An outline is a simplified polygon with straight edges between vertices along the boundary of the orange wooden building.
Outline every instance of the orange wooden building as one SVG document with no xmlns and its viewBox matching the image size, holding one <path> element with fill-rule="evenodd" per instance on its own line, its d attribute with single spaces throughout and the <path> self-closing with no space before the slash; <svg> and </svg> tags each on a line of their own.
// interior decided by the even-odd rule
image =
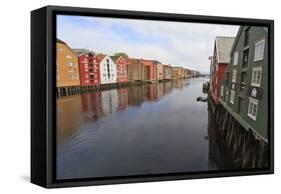
<svg viewBox="0 0 281 194">
<path fill-rule="evenodd" d="M 80 86 L 79 69 L 78 62 L 78 58 L 72 49 L 64 42 L 58 39 L 57 38 L 56 47 L 56 56 L 57 54 L 56 61 L 56 75 L 57 85 L 56 83 L 57 88 L 69 88 L 71 89 L 76 86 Z"/>
</svg>

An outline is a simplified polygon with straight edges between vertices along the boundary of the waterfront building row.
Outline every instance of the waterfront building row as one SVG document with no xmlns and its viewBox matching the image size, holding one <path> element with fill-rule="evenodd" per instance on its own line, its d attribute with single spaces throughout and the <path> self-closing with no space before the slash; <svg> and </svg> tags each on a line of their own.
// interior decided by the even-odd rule
<svg viewBox="0 0 281 194">
<path fill-rule="evenodd" d="M 166 80 L 187 78 L 199 76 L 200 72 L 192 70 L 186 69 L 180 67 L 173 67 L 167 64 L 166 65 L 156 60 L 128 58 L 121 56 L 110 56 L 103 54 L 98 54 L 86 49 L 72 49 L 64 42 L 58 39 L 57 40 L 57 52 L 56 70 L 57 88 L 66 87 L 74 88 L 81 86 L 85 87 L 90 86 L 97 86 L 107 84 L 125 84 L 131 82 L 150 82 Z M 178 68 L 180 68 L 180 73 L 178 69 Z"/>
</svg>

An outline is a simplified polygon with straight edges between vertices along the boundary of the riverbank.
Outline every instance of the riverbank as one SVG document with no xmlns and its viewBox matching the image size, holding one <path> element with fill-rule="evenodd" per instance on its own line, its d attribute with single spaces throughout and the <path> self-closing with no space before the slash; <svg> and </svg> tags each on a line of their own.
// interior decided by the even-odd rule
<svg viewBox="0 0 281 194">
<path fill-rule="evenodd" d="M 182 80 L 195 78 L 197 77 L 193 77 L 191 78 L 175 79 L 155 80 L 138 81 L 119 83 L 102 84 L 98 85 L 92 85 L 82 86 L 84 85 L 77 86 L 73 86 L 57 87 L 56 89 L 56 93 L 57 97 L 67 96 L 71 95 L 80 94 L 91 93 L 99 91 L 108 90 L 118 88 L 131 87 L 129 86 L 141 85 L 157 83 L 165 82 L 169 82 L 175 80 Z"/>
</svg>

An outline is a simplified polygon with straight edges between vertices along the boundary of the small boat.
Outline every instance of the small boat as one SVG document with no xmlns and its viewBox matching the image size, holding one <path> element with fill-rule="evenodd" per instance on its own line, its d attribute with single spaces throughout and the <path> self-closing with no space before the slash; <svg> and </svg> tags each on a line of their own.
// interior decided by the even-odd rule
<svg viewBox="0 0 281 194">
<path fill-rule="evenodd" d="M 207 97 L 197 97 L 196 101 L 198 102 L 199 101 L 203 102 L 207 102 Z"/>
</svg>

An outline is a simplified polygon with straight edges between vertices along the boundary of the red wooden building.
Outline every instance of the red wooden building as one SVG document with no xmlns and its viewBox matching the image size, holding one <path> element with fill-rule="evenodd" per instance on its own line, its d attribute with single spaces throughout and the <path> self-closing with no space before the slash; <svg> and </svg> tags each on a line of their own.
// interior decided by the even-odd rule
<svg viewBox="0 0 281 194">
<path fill-rule="evenodd" d="M 213 56 L 209 58 L 211 60 L 210 69 L 210 93 L 212 98 L 217 105 L 218 101 L 220 95 L 220 91 L 221 81 L 228 64 L 229 64 L 230 60 L 230 54 L 235 37 L 216 37 L 215 41 L 214 46 Z"/>
<path fill-rule="evenodd" d="M 162 69 L 163 73 L 162 71 L 163 80 L 167 79 L 166 70 L 167 72 L 167 65 L 163 64 L 162 67 Z"/>
<path fill-rule="evenodd" d="M 98 85 L 101 83 L 100 78 L 100 73 L 99 62 L 97 57 L 94 53 L 90 52 L 86 52 L 82 53 L 77 53 L 78 55 L 78 59 L 80 74 L 80 85 L 83 86 L 94 85 Z"/>
<path fill-rule="evenodd" d="M 140 60 L 144 65 L 145 66 L 144 73 L 144 79 L 147 80 L 151 81 L 156 80 L 157 80 L 157 63 L 155 61 L 151 60 L 140 59 Z"/>
<path fill-rule="evenodd" d="M 127 63 L 125 59 L 121 56 L 111 56 L 111 58 L 114 62 L 116 64 L 117 74 L 117 83 L 124 83 L 128 82 L 127 67 Z"/>
</svg>

